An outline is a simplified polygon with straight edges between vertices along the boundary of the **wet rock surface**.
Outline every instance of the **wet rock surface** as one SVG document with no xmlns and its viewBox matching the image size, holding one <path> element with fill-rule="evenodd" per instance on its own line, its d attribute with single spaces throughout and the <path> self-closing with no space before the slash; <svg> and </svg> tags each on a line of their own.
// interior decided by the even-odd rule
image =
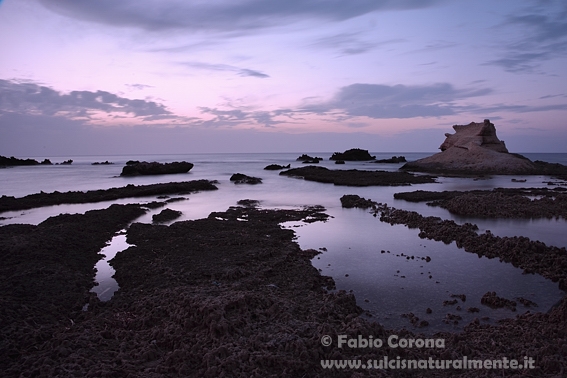
<svg viewBox="0 0 567 378">
<path fill-rule="evenodd" d="M 122 198 L 137 197 L 141 197 L 171 194 L 183 194 L 201 191 L 219 189 L 215 186 L 213 181 L 205 180 L 193 180 L 195 181 L 161 183 L 163 184 L 140 185 L 136 186 L 131 184 L 124 187 L 113 188 L 104 190 L 93 190 L 85 192 L 77 191 L 45 193 L 39 193 L 17 198 L 10 196 L 4 196 L 0 197 L 0 213 L 6 211 L 32 209 L 30 208 L 56 205 L 60 204 L 91 203 L 114 200 Z"/>
<path fill-rule="evenodd" d="M 567 189 L 559 187 L 554 189 L 542 188 L 523 188 L 519 189 L 503 188 L 497 188 L 492 190 L 456 191 L 433 192 L 423 191 L 406 192 L 394 194 L 394 198 L 406 200 L 412 202 L 426 202 L 432 206 L 439 206 L 446 209 L 451 213 L 465 216 L 485 218 L 541 218 L 562 217 L 567 219 Z"/>
<path fill-rule="evenodd" d="M 405 172 L 368 171 L 362 170 L 330 170 L 324 167 L 309 166 L 305 167 L 296 168 L 281 172 L 280 175 L 295 177 L 300 177 L 306 180 L 324 183 L 332 183 L 336 185 L 351 186 L 389 186 L 408 185 L 422 183 L 430 183 L 435 182 L 435 176 L 415 175 Z"/>
<path fill-rule="evenodd" d="M 121 176 L 151 175 L 174 174 L 183 173 L 187 173 L 193 168 L 194 164 L 185 161 L 179 162 L 164 163 L 154 162 L 148 162 L 130 161 L 122 168 Z"/>
</svg>

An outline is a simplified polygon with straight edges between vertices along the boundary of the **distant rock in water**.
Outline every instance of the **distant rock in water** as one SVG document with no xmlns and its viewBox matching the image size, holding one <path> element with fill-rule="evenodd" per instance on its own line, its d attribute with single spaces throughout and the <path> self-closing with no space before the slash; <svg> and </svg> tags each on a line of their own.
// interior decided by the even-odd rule
<svg viewBox="0 0 567 378">
<path fill-rule="evenodd" d="M 55 163 L 58 165 L 71 165 L 73 162 L 73 160 L 71 159 L 64 161 L 60 163 Z"/>
<path fill-rule="evenodd" d="M 194 164 L 185 161 L 181 162 L 164 163 L 152 162 L 147 162 L 129 161 L 126 166 L 123 167 L 121 176 L 152 175 L 186 173 L 193 168 Z"/>
<path fill-rule="evenodd" d="M 315 159 L 309 160 L 305 160 L 301 163 L 306 164 L 317 164 L 323 159 L 316 158 Z"/>
<path fill-rule="evenodd" d="M 375 159 L 375 156 L 371 156 L 367 150 L 357 148 L 353 148 L 355 149 L 350 149 L 342 153 L 336 152 L 330 157 L 330 160 L 357 161 L 366 161 Z"/>
<path fill-rule="evenodd" d="M 440 173 L 473 175 L 480 174 L 563 174 L 567 173 L 567 166 L 539 162 L 535 163 L 520 154 L 509 153 L 504 142 L 497 138 L 495 126 L 487 119 L 482 123 L 471 123 L 467 125 L 454 125 L 455 134 L 445 133 L 446 139 L 440 146 L 441 152 L 413 162 L 409 162 L 399 169 L 405 170 Z"/>
<path fill-rule="evenodd" d="M 301 156 L 296 159 L 296 161 L 302 161 L 304 162 L 309 161 L 314 162 L 312 161 L 319 160 L 317 161 L 323 160 L 323 158 L 317 157 L 312 157 L 306 154 L 302 154 Z"/>
<path fill-rule="evenodd" d="M 90 165 L 111 165 L 115 163 L 111 162 L 110 163 L 107 159 L 107 161 L 101 162 L 94 162 Z"/>
<path fill-rule="evenodd" d="M 20 166 L 41 165 L 39 164 L 46 165 L 50 165 L 52 164 L 50 160 L 48 159 L 44 159 L 41 163 L 34 159 L 29 158 L 27 159 L 20 159 L 13 157 L 13 156 L 9 158 L 4 156 L 0 156 L 0 166 Z"/>
<path fill-rule="evenodd" d="M 376 163 L 398 163 L 407 162 L 406 158 L 403 156 L 393 156 L 392 158 L 388 159 L 382 159 L 374 161 Z"/>
<path fill-rule="evenodd" d="M 272 164 L 265 167 L 264 170 L 275 170 L 288 169 L 290 168 L 290 164 L 289 164 L 286 166 L 276 164 Z"/>
<path fill-rule="evenodd" d="M 248 176 L 244 174 L 239 173 L 235 173 L 237 174 L 233 174 L 230 178 L 230 181 L 232 181 L 236 184 L 258 184 L 262 183 L 262 179 L 260 178 Z"/>
</svg>

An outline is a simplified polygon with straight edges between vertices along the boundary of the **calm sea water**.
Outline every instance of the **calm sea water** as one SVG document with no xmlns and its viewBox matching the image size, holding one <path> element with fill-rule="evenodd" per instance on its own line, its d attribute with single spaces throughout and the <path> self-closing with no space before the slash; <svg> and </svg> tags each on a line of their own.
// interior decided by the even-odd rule
<svg viewBox="0 0 567 378">
<path fill-rule="evenodd" d="M 480 304 L 480 298 L 486 291 L 496 291 L 498 295 L 511 299 L 520 296 L 538 302 L 540 312 L 549 309 L 562 295 L 555 284 L 537 275 L 523 275 L 521 270 L 493 259 L 481 258 L 458 249 L 455 245 L 420 239 L 417 231 L 401 225 L 393 226 L 383 223 L 363 210 L 341 208 L 339 198 L 345 194 L 355 194 L 400 208 L 462 222 L 467 221 L 477 224 L 482 232 L 488 229 L 500 236 L 521 235 L 560 247 L 567 246 L 566 221 L 562 219 L 507 220 L 464 219 L 453 216 L 444 209 L 392 199 L 393 194 L 402 191 L 491 189 L 497 187 L 547 187 L 548 176 L 494 176 L 483 181 L 466 178 L 440 178 L 438 183 L 399 187 L 342 187 L 279 176 L 279 172 L 262 170 L 266 165 L 274 163 L 296 167 L 304 165 L 294 160 L 301 154 L 293 153 L 269 154 L 210 154 L 119 156 L 82 156 L 46 157 L 57 163 L 73 158 L 73 165 L 34 166 L 0 169 L 0 195 L 19 196 L 41 192 L 102 189 L 122 186 L 202 179 L 217 180 L 219 190 L 188 195 L 186 201 L 172 203 L 167 207 L 184 212 L 180 220 L 202 219 L 213 211 L 223 211 L 243 198 L 259 200 L 264 208 L 296 208 L 306 205 L 323 205 L 332 217 L 328 222 L 309 224 L 290 223 L 283 225 L 293 229 L 302 248 L 328 249 L 313 260 L 314 266 L 335 279 L 338 289 L 352 290 L 360 306 L 369 311 L 375 319 L 387 326 L 396 328 L 412 326 L 401 314 L 411 312 L 430 323 L 425 332 L 461 327 L 475 317 L 489 317 L 490 321 L 516 315 L 508 310 L 491 310 Z M 80 213 L 92 209 L 108 207 L 111 203 L 148 202 L 156 198 L 146 198 L 91 204 L 63 205 L 0 214 L 0 225 L 15 223 L 38 223 L 51 216 L 63 213 Z M 195 167 L 187 174 L 138 177 L 120 177 L 121 168 L 130 159 L 166 162 L 185 160 L 194 163 Z M 365 162 L 348 162 L 343 167 L 325 159 L 319 165 L 334 169 L 397 170 L 402 164 L 380 164 Z M 100 285 L 96 289 L 103 299 L 109 299 L 117 288 L 105 261 L 97 265 Z M 236 172 L 263 178 L 261 185 L 235 185 L 228 180 Z M 108 259 L 127 246 L 123 235 L 117 235 L 103 252 Z M 523 154 L 531 159 L 567 164 L 567 154 Z M 466 294 L 467 300 L 460 311 L 454 306 L 443 306 L 443 301 L 452 299 L 450 294 Z M 431 153 L 371 153 L 380 159 L 402 154 L 409 160 L 416 160 Z M 453 313 L 464 317 L 459 325 L 445 324 L 442 320 L 446 313 Z M 469 307 L 479 307 L 481 312 L 473 315 L 465 310 Z M 136 221 L 151 222 L 151 212 Z M 105 160 L 112 161 L 114 165 L 90 165 Z M 327 159 L 332 153 L 308 153 Z M 525 178 L 528 182 L 520 183 L 512 182 L 511 178 Z M 419 258 L 426 256 L 432 257 L 428 263 Z M 429 307 L 434 311 L 429 316 L 424 311 Z M 416 257 L 408 260 L 402 254 Z"/>
</svg>

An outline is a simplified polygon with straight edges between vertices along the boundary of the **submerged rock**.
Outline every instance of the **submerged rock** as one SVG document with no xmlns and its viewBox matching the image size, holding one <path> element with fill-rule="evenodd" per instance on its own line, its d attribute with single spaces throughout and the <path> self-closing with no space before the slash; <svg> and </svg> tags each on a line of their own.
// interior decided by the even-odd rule
<svg viewBox="0 0 567 378">
<path fill-rule="evenodd" d="M 181 173 L 186 173 L 193 168 L 194 164 L 185 161 L 168 163 L 148 162 L 129 161 L 126 166 L 123 167 L 121 176 L 150 175 L 172 174 Z"/>
<path fill-rule="evenodd" d="M 445 133 L 446 138 L 439 148 L 441 152 L 413 162 L 406 163 L 401 169 L 405 170 L 461 174 L 532 174 L 541 173 L 542 169 L 537 167 L 533 162 L 521 155 L 509 153 L 504 142 L 497 137 L 495 126 L 487 119 L 482 123 L 471 123 L 467 125 L 454 125 L 455 134 Z"/>
</svg>

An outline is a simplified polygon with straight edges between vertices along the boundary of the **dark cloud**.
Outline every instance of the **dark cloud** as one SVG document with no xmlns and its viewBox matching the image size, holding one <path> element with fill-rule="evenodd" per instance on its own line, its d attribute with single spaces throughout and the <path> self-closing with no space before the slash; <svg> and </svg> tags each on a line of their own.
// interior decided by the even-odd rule
<svg viewBox="0 0 567 378">
<path fill-rule="evenodd" d="M 278 124 L 291 122 L 279 121 L 275 120 L 275 117 L 292 113 L 292 111 L 288 110 L 264 111 L 248 111 L 240 109 L 222 110 L 216 108 L 202 107 L 199 110 L 204 114 L 210 114 L 215 116 L 213 119 L 209 120 L 198 121 L 194 123 L 195 125 L 211 127 L 219 127 L 233 126 L 245 124 L 259 124 L 268 127 L 273 127 Z"/>
<path fill-rule="evenodd" d="M 373 49 L 390 44 L 404 42 L 404 39 L 394 39 L 382 41 L 368 41 L 363 39 L 360 32 L 355 33 L 343 33 L 320 38 L 314 42 L 311 46 L 329 49 L 338 50 L 341 55 L 354 55 L 364 53 Z"/>
<path fill-rule="evenodd" d="M 400 10 L 425 8 L 440 2 L 440 0 L 359 0 L 355 1 L 333 0 L 295 0 L 277 1 L 255 0 L 220 0 L 216 1 L 146 0 L 38 0 L 47 8 L 65 15 L 94 22 L 117 26 L 135 27 L 151 31 L 157 31 L 175 29 L 229 31 L 264 28 L 306 18 L 341 21 L 379 10 Z"/>
<path fill-rule="evenodd" d="M 323 114 L 339 111 L 348 116 L 364 116 L 377 119 L 396 118 L 436 117 L 456 114 L 460 109 L 453 101 L 484 95 L 491 93 L 492 89 L 475 89 L 467 90 L 454 88 L 451 84 L 441 83 L 427 86 L 418 86 L 367 84 L 354 84 L 341 88 L 335 96 L 328 102 L 313 104 L 303 107 L 302 111 Z"/>
<path fill-rule="evenodd" d="M 136 117 L 153 117 L 157 116 L 168 117 L 173 117 L 173 114 L 162 105 L 152 101 L 123 98 L 105 91 L 74 91 L 64 94 L 48 87 L 32 83 L 23 83 L 0 79 L 0 111 L 48 116 L 63 115 L 78 118 L 90 118 L 93 112 L 118 113 L 130 114 Z"/>
<path fill-rule="evenodd" d="M 515 28 L 522 36 L 509 42 L 504 48 L 500 58 L 488 61 L 485 65 L 497 65 L 509 72 L 518 73 L 535 72 L 542 62 L 567 55 L 567 5 L 563 2 L 550 1 L 545 7 L 538 9 L 531 9 L 529 14 L 510 15 L 502 26 Z"/>
<path fill-rule="evenodd" d="M 266 74 L 256 70 L 241 68 L 229 65 L 223 64 L 216 64 L 197 62 L 183 62 L 182 65 L 194 68 L 206 70 L 217 71 L 222 71 L 233 72 L 240 76 L 246 77 L 248 76 L 260 78 L 269 78 L 270 76 Z"/>
</svg>

